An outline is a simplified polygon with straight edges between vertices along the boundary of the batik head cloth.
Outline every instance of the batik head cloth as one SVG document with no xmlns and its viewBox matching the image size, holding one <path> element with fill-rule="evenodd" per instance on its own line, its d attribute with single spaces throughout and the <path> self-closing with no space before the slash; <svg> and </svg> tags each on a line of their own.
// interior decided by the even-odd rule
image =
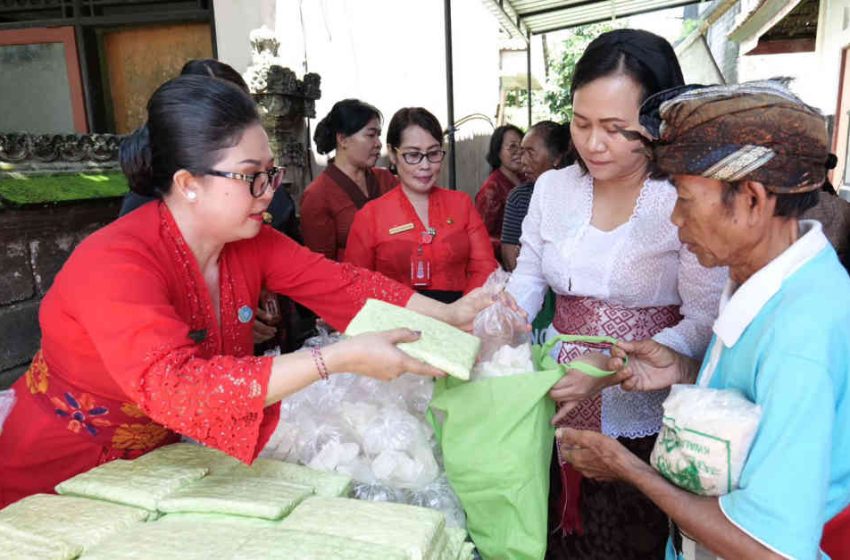
<svg viewBox="0 0 850 560">
<path fill-rule="evenodd" d="M 654 106 L 659 108 L 660 130 L 649 132 L 657 137 L 652 149 L 656 165 L 664 173 L 702 176 L 727 182 L 733 182 L 745 179 L 759 182 L 773 192 L 786 194 L 812 191 L 820 188 L 826 179 L 829 151 L 825 119 L 817 110 L 805 104 L 778 81 L 764 81 L 725 86 L 697 87 L 684 92 L 662 92 L 658 97 L 648 99 L 642 112 L 648 117 Z M 642 117 L 642 122 L 649 123 L 652 119 Z"/>
</svg>

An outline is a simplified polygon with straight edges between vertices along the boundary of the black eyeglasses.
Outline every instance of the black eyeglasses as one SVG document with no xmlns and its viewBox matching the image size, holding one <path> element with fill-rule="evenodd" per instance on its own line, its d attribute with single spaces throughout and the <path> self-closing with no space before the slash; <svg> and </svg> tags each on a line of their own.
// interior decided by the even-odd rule
<svg viewBox="0 0 850 560">
<path fill-rule="evenodd" d="M 426 153 L 416 151 L 406 152 L 402 153 L 398 148 L 394 148 L 397 153 L 402 157 L 407 164 L 414 165 L 419 164 L 425 157 L 431 163 L 438 163 L 442 161 L 446 155 L 446 151 L 441 149 L 430 150 Z"/>
<path fill-rule="evenodd" d="M 252 175 L 214 170 L 208 170 L 205 174 L 221 177 L 239 180 L 250 184 L 250 194 L 256 198 L 260 198 L 271 188 L 272 192 L 276 191 L 280 186 L 285 175 L 286 167 L 274 166 L 266 171 L 257 173 Z"/>
</svg>

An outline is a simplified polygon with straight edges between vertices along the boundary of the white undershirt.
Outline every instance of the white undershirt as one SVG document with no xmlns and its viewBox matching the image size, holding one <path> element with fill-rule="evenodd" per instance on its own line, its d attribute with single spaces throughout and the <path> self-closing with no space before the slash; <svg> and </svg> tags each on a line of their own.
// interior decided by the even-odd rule
<svg viewBox="0 0 850 560">
<path fill-rule="evenodd" d="M 621 247 L 628 239 L 631 222 L 627 222 L 610 231 L 603 231 L 592 225 L 589 225 L 575 251 L 572 266 L 569 275 L 569 282 L 570 292 L 599 299 L 608 299 L 611 295 L 610 291 L 611 279 Z"/>
</svg>

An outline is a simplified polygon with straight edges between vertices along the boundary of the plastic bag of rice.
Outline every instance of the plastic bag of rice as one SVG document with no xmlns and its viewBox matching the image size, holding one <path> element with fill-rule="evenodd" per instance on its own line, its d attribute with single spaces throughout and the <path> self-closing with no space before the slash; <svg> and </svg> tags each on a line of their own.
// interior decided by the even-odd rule
<svg viewBox="0 0 850 560">
<path fill-rule="evenodd" d="M 666 478 L 678 486 L 695 494 L 710 496 L 725 495 L 738 487 L 738 482 L 761 418 L 761 407 L 751 402 L 738 391 L 726 389 L 722 390 L 690 385 L 674 385 L 663 405 L 664 410 L 661 430 L 650 458 L 651 465 Z"/>
</svg>

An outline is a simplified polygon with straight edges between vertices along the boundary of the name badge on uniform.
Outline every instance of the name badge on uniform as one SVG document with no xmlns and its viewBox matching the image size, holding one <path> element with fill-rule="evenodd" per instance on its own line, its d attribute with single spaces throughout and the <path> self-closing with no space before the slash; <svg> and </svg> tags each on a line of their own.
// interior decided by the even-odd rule
<svg viewBox="0 0 850 560">
<path fill-rule="evenodd" d="M 244 324 L 250 322 L 253 317 L 253 308 L 247 305 L 244 305 L 238 309 L 237 315 L 239 322 Z"/>
<path fill-rule="evenodd" d="M 394 235 L 408 231 L 412 230 L 416 226 L 412 223 L 405 224 L 390 228 L 387 232 L 391 235 Z"/>
</svg>

